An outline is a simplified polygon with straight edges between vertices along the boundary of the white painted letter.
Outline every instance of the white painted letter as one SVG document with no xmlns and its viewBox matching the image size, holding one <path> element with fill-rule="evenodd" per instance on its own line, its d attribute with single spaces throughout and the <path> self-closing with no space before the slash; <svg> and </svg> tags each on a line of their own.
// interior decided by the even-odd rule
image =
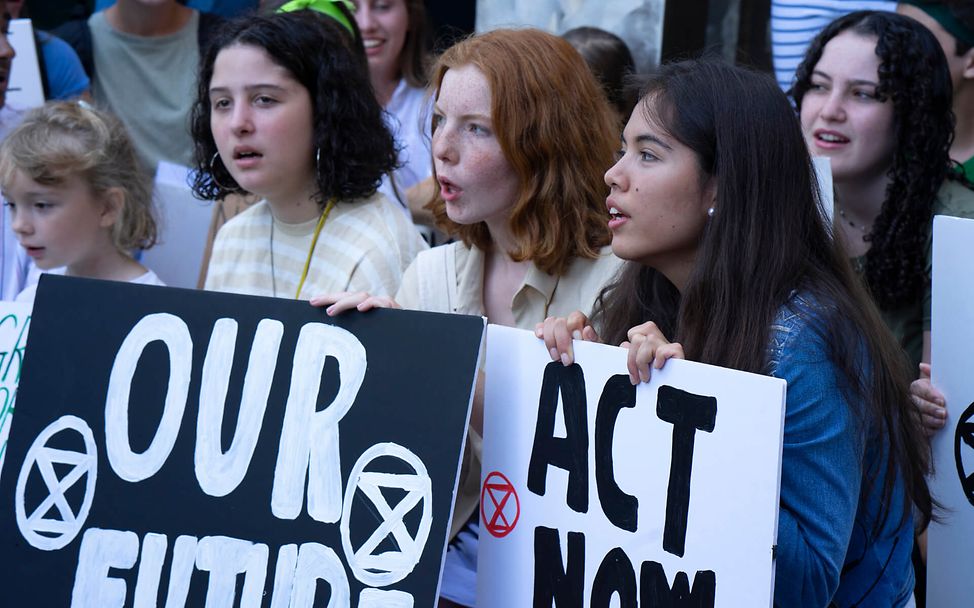
<svg viewBox="0 0 974 608">
<path fill-rule="evenodd" d="M 165 560 L 168 541 L 166 534 L 148 533 L 143 539 L 141 557 L 139 561 L 139 567 L 133 604 L 133 608 L 156 608 L 159 588 L 161 571 Z"/>
<path fill-rule="evenodd" d="M 290 602 L 297 560 L 298 548 L 296 544 L 289 544 L 280 547 L 276 565 L 276 571 L 273 591 L 270 608 L 290 608 Z"/>
<path fill-rule="evenodd" d="M 391 590 L 381 590 L 369 588 L 364 588 L 361 593 L 358 608 L 414 608 L 414 599 L 412 595 L 406 592 Z"/>
<path fill-rule="evenodd" d="M 192 363 L 192 340 L 185 322 L 178 317 L 167 313 L 145 315 L 132 329 L 123 342 L 116 355 L 110 378 L 106 401 L 106 450 L 109 462 L 118 476 L 126 481 L 137 482 L 152 476 L 162 467 L 173 447 L 180 428 L 188 394 Z M 128 412 L 131 383 L 140 358 L 147 345 L 157 340 L 162 341 L 168 349 L 170 373 L 163 414 L 156 434 L 147 450 L 140 454 L 133 453 L 129 439 L 129 419 Z"/>
<path fill-rule="evenodd" d="M 225 405 L 229 384 L 237 334 L 237 321 L 222 317 L 215 324 L 207 350 L 202 371 L 195 457 L 195 472 L 201 488 L 206 494 L 217 497 L 225 496 L 235 489 L 246 475 L 259 437 L 276 366 L 277 355 L 283 334 L 283 323 L 265 318 L 258 324 L 245 375 L 237 424 L 230 447 L 225 454 L 222 450 L 222 431 Z"/>
<path fill-rule="evenodd" d="M 326 581 L 330 586 L 331 593 L 327 608 L 347 608 L 350 604 L 350 592 L 348 582 L 343 565 L 332 549 L 317 543 L 303 543 L 300 548 L 291 599 L 290 608 L 313 608 L 315 604 L 316 581 L 320 579 Z"/>
<path fill-rule="evenodd" d="M 195 566 L 198 541 L 195 536 L 178 536 L 174 544 L 173 556 L 166 602 L 166 608 L 185 608 L 192 576 Z"/>
<path fill-rule="evenodd" d="M 139 547 L 139 537 L 133 532 L 90 528 L 83 535 L 72 594 L 71 608 L 120 608 L 124 606 L 126 595 L 126 584 L 124 580 L 108 577 L 109 568 L 131 569 L 138 559 Z"/>
<path fill-rule="evenodd" d="M 245 573 L 245 578 L 240 601 L 240 608 L 260 608 L 266 574 L 269 550 L 267 545 L 223 536 L 214 536 L 201 538 L 197 550 L 196 566 L 200 571 L 209 571 L 209 578 L 205 608 L 233 608 L 236 591 L 236 576 L 241 573 Z"/>
<path fill-rule="evenodd" d="M 335 524 L 340 518 L 342 509 L 342 486 L 339 447 L 339 422 L 353 404 L 366 372 L 367 360 L 365 349 L 354 335 L 340 328 L 320 323 L 311 323 L 302 327 L 295 350 L 292 375 L 281 436 L 271 500 L 272 513 L 280 519 L 296 519 L 301 512 L 306 478 L 308 490 L 308 513 L 316 521 Z M 339 369 L 339 390 L 333 402 L 321 412 L 316 411 L 321 378 L 325 361 L 328 356 L 337 358 Z"/>
</svg>

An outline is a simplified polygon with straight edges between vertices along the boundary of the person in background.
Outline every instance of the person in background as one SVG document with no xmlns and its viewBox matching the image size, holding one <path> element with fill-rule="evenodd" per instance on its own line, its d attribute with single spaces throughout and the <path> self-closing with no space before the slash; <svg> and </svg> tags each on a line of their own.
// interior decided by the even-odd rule
<svg viewBox="0 0 974 608">
<path fill-rule="evenodd" d="M 809 44 L 819 31 L 836 18 L 854 11 L 862 10 L 893 11 L 896 5 L 895 0 L 771 0 L 770 23 L 773 64 L 776 77 L 781 88 L 787 91 L 794 82 L 795 70 L 802 59 Z"/>
<path fill-rule="evenodd" d="M 50 100 L 68 100 L 78 98 L 90 101 L 90 80 L 84 69 L 78 56 L 72 47 L 63 40 L 48 32 L 34 28 L 34 36 L 45 99 Z M 11 19 L 30 18 L 27 3 L 23 0 L 9 0 L 6 5 Z"/>
<path fill-rule="evenodd" d="M 156 237 L 156 225 L 153 215 L 150 183 L 140 167 L 131 142 L 120 122 L 109 114 L 94 109 L 83 102 L 51 102 L 26 114 L 22 122 L 0 145 L 0 186 L 10 214 L 11 228 L 38 268 L 47 271 L 63 267 L 65 275 L 155 285 L 163 285 L 158 277 L 132 258 L 131 251 L 153 247 Z M 16 301 L 33 302 L 36 284 L 23 289 Z"/>
<path fill-rule="evenodd" d="M 581 55 L 599 82 L 609 101 L 615 109 L 619 117 L 620 126 L 624 126 L 636 102 L 632 93 L 628 89 L 626 80 L 635 75 L 635 64 L 631 53 L 625 42 L 613 33 L 594 27 L 578 27 L 561 34 Z"/>
<path fill-rule="evenodd" d="M 968 181 L 974 186 L 974 0 L 909 0 L 898 4 L 897 12 L 917 20 L 933 33 L 946 55 L 953 88 L 953 109 L 956 121 L 953 141 L 950 152 L 952 158 L 959 163 Z"/>
<path fill-rule="evenodd" d="M 205 289 L 304 300 L 320 292 L 354 289 L 389 295 L 397 291 L 405 269 L 425 244 L 406 216 L 375 190 L 382 176 L 396 164 L 396 150 L 370 86 L 354 17 L 340 4 L 333 5 L 344 11 L 339 17 L 303 9 L 239 18 L 223 27 L 203 58 L 192 120 L 196 169 L 193 188 L 199 198 L 215 201 L 232 192 L 249 192 L 263 199 L 224 224 L 217 234 L 205 283 Z"/>
<path fill-rule="evenodd" d="M 900 3 L 898 12 L 916 19 L 930 29 L 942 46 L 947 57 L 954 89 L 954 110 L 957 121 L 955 128 L 955 136 L 951 151 L 951 157 L 961 163 L 967 181 L 974 181 L 974 2 L 967 0 L 960 0 L 948 4 L 930 3 Z M 930 383 L 930 364 L 920 363 L 921 377 L 913 383 L 911 389 L 914 399 L 922 413 L 927 432 L 931 435 L 945 426 L 947 415 L 945 396 Z"/>
<path fill-rule="evenodd" d="M 24 250 L 20 247 L 16 237 L 11 228 L 9 214 L 5 208 L 0 217 L 0 300 L 7 301 L 13 300 L 28 284 L 32 265 Z M 12 63 L 15 53 L 7 37 L 10 19 L 5 0 L 0 0 L 0 142 L 4 139 L 23 118 L 23 113 L 10 107 L 6 102 L 6 95 Z"/>
<path fill-rule="evenodd" d="M 830 158 L 835 189 L 835 229 L 893 333 L 903 346 L 915 370 L 920 362 L 929 362 L 931 235 L 934 214 L 974 217 L 974 193 L 959 182 L 949 153 L 953 130 L 951 87 L 946 58 L 932 33 L 913 19 L 893 13 L 864 11 L 846 15 L 829 24 L 814 40 L 798 70 L 791 95 L 798 109 L 810 153 Z"/>
<path fill-rule="evenodd" d="M 423 0 L 353 0 L 356 21 L 362 34 L 368 62 L 370 78 L 377 100 L 385 110 L 387 123 L 395 138 L 399 153 L 399 167 L 384 178 L 379 190 L 408 210 L 410 197 L 418 202 L 422 197 L 410 196 L 410 190 L 431 176 L 432 169 L 429 145 L 430 104 L 425 89 L 427 82 L 427 62 L 430 43 L 429 28 Z M 415 209 L 415 214 L 421 217 L 425 215 L 421 209 Z"/>
<path fill-rule="evenodd" d="M 600 295 L 592 322 L 582 313 L 547 320 L 535 329 L 556 360 L 572 364 L 572 335 L 627 347 L 631 383 L 645 382 L 672 357 L 782 378 L 787 381 L 773 605 L 897 608 L 913 606 L 914 575 L 911 563 L 914 505 L 919 523 L 924 527 L 933 509 L 925 478 L 930 460 L 907 390 L 909 371 L 899 349 L 851 267 L 843 247 L 825 221 L 809 155 L 790 104 L 771 77 L 714 61 L 689 61 L 664 66 L 648 83 L 624 131 L 621 158 L 606 173 L 613 253 L 629 262 L 618 278 Z"/>
<path fill-rule="evenodd" d="M 120 118 L 130 133 L 145 169 L 153 174 L 160 160 L 188 166 L 192 163 L 193 143 L 189 133 L 189 113 L 193 102 L 198 66 L 207 43 L 222 20 L 217 17 L 191 9 L 174 0 L 119 0 L 115 4 L 90 16 L 86 21 L 73 21 L 56 28 L 55 33 L 74 47 L 92 81 L 92 96 L 97 106 L 107 109 Z"/>
</svg>

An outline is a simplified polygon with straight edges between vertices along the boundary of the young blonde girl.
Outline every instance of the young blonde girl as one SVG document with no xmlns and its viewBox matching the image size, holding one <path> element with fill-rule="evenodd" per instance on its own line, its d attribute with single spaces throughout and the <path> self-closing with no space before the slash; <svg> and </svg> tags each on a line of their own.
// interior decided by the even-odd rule
<svg viewBox="0 0 974 608">
<path fill-rule="evenodd" d="M 151 247 L 156 242 L 156 224 L 152 214 L 150 180 L 141 170 L 131 141 L 118 119 L 83 104 L 57 101 L 31 111 L 17 128 L 0 144 L 0 187 L 10 213 L 12 229 L 35 265 L 42 271 L 53 271 L 71 276 L 162 285 L 158 277 L 135 260 L 130 252 Z M 18 295 L 17 301 L 33 302 L 36 285 L 31 285 Z"/>
</svg>

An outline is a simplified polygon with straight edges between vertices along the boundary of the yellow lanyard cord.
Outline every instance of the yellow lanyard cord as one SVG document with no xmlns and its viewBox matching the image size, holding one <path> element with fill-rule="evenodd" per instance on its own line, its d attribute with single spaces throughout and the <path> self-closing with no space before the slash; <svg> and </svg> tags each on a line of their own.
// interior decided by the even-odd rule
<svg viewBox="0 0 974 608">
<path fill-rule="evenodd" d="M 334 206 L 336 200 L 332 199 L 328 201 L 325 209 L 320 217 L 313 234 L 313 238 L 299 282 L 295 296 L 295 299 L 300 299 L 300 294 L 308 274 L 312 258 L 318 238 L 327 218 Z"/>
</svg>

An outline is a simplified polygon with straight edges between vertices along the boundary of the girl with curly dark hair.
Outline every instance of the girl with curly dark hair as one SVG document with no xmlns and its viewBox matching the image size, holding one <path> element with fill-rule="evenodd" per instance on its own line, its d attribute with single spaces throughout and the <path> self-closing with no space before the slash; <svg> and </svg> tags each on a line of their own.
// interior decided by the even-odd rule
<svg viewBox="0 0 974 608">
<path fill-rule="evenodd" d="M 950 75 L 944 54 L 934 35 L 913 19 L 891 13 L 863 11 L 849 14 L 831 23 L 814 39 L 797 71 L 795 85 L 790 92 L 800 112 L 805 137 L 812 154 L 831 158 L 836 197 L 835 212 L 836 232 L 852 256 L 886 322 L 912 360 L 914 367 L 921 361 L 929 362 L 931 231 L 933 215 L 940 214 L 974 217 L 974 193 L 955 181 L 949 156 L 954 124 Z"/>
<path fill-rule="evenodd" d="M 301 299 L 327 291 L 364 290 L 379 294 L 394 294 L 405 269 L 425 244 L 407 218 L 376 189 L 383 175 L 396 166 L 396 151 L 370 87 L 360 37 L 350 11 L 338 4 L 346 15 L 344 22 L 311 10 L 246 17 L 229 23 L 221 30 L 203 58 L 192 122 L 197 170 L 192 188 L 201 198 L 214 200 L 236 191 L 256 194 L 264 199 L 223 226 L 216 237 L 206 281 L 206 289 Z"/>
</svg>

